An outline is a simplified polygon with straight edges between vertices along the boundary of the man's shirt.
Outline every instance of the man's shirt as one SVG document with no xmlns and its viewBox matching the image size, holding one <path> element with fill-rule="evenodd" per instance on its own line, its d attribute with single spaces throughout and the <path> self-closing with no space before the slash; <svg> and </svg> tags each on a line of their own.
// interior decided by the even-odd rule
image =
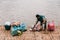
<svg viewBox="0 0 60 40">
<path fill-rule="evenodd" d="M 41 15 L 40 16 L 37 20 L 38 21 L 43 22 L 43 21 L 45 18 L 45 16 Z"/>
</svg>

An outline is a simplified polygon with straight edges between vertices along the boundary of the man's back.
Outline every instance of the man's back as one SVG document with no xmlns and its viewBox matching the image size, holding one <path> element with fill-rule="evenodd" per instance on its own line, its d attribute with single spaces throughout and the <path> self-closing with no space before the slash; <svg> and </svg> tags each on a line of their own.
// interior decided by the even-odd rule
<svg viewBox="0 0 60 40">
<path fill-rule="evenodd" d="M 40 15 L 39 18 L 37 18 L 38 21 L 43 22 L 43 19 L 46 17 L 42 15 Z"/>
</svg>

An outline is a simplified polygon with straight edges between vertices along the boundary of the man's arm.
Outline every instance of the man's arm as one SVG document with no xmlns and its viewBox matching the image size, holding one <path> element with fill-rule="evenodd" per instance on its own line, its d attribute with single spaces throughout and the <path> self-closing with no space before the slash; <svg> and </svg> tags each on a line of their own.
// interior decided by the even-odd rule
<svg viewBox="0 0 60 40">
<path fill-rule="evenodd" d="M 34 25 L 35 27 L 38 22 L 38 20 L 37 20 L 35 25 Z"/>
</svg>

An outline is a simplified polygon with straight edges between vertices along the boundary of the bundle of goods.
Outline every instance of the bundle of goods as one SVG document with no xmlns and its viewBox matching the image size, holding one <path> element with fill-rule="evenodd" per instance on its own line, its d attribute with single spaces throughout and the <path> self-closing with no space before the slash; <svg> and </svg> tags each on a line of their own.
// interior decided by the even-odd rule
<svg viewBox="0 0 60 40">
<path fill-rule="evenodd" d="M 26 25 L 24 23 L 16 25 L 15 26 L 15 22 L 13 26 L 12 24 L 11 33 L 14 37 L 14 35 L 23 34 L 21 33 L 27 30 L 26 28 Z"/>
<path fill-rule="evenodd" d="M 27 29 L 27 28 L 25 23 L 21 23 L 19 29 L 19 30 L 23 32 L 28 30 Z"/>
</svg>

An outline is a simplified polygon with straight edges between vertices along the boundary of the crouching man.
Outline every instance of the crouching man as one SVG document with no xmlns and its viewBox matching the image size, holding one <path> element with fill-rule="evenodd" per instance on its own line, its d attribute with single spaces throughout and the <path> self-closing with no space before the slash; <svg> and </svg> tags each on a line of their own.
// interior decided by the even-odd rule
<svg viewBox="0 0 60 40">
<path fill-rule="evenodd" d="M 38 22 L 40 22 L 40 30 L 38 31 L 45 30 L 46 30 L 46 25 L 47 21 L 45 17 L 45 16 L 37 14 L 36 15 L 37 20 L 33 28 L 37 25 Z"/>
</svg>

